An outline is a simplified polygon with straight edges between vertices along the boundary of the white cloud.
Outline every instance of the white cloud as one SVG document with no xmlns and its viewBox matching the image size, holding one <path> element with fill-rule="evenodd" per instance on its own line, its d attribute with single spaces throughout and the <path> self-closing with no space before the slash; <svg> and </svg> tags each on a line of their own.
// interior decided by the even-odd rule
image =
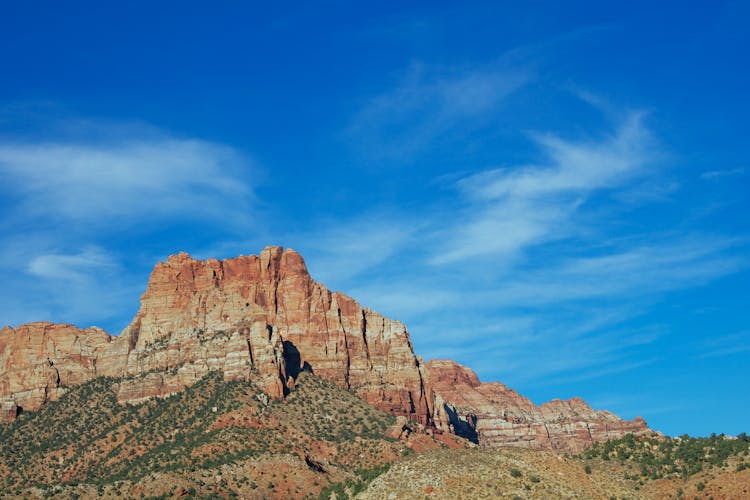
<svg viewBox="0 0 750 500">
<path fill-rule="evenodd" d="M 199 140 L 160 137 L 149 138 L 127 137 L 101 144 L 46 142 L 36 143 L 8 142 L 0 143 L 0 175 L 3 180 L 3 190 L 21 199 L 15 215 L 26 217 L 48 217 L 79 222 L 121 225 L 134 221 L 162 219 L 168 217 L 204 218 L 220 214 L 230 208 L 236 213 L 247 212 L 252 196 L 249 181 L 241 172 L 248 164 L 247 160 L 231 148 Z"/>
<path fill-rule="evenodd" d="M 645 297 L 683 288 L 701 285 L 711 280 L 741 270 L 747 266 L 746 259 L 724 255 L 724 251 L 730 249 L 737 241 L 704 237 L 633 247 L 618 251 L 611 249 L 605 255 L 556 260 L 552 266 L 541 266 L 537 269 L 518 273 L 513 282 L 498 288 L 495 293 L 486 294 L 497 305 L 511 306 L 548 305 L 573 301 L 630 297 Z"/>
<path fill-rule="evenodd" d="M 111 272 L 117 269 L 118 265 L 112 257 L 100 248 L 92 247 L 86 249 L 79 253 L 67 255 L 63 254 L 52 254 L 40 255 L 32 258 L 28 265 L 28 272 L 35 276 L 52 280 L 83 282 L 93 273 Z"/>
<path fill-rule="evenodd" d="M 697 359 L 728 356 L 750 352 L 750 331 L 746 331 L 728 335 L 723 335 L 709 339 L 698 346 L 699 353 Z"/>
<path fill-rule="evenodd" d="M 482 200 L 493 200 L 508 197 L 528 199 L 573 192 L 586 192 L 597 189 L 617 186 L 645 166 L 654 153 L 649 151 L 650 135 L 643 125 L 641 113 L 633 113 L 620 126 L 614 135 L 598 141 L 580 142 L 567 141 L 550 134 L 534 136 L 541 149 L 550 159 L 550 165 L 494 170 L 474 175 L 461 181 L 460 185 L 471 197 Z"/>
<path fill-rule="evenodd" d="M 407 240 L 413 244 L 383 249 L 389 259 L 373 259 L 375 279 L 363 281 L 360 274 L 352 292 L 360 301 L 409 324 L 417 350 L 427 357 L 450 357 L 469 362 L 480 374 L 530 386 L 547 383 L 550 377 L 570 382 L 613 376 L 659 361 L 648 346 L 671 334 L 667 326 L 642 322 L 640 318 L 657 308 L 667 293 L 699 286 L 747 267 L 747 260 L 736 251 L 744 242 L 687 228 L 671 229 L 624 227 L 630 210 L 671 199 L 654 192 L 679 196 L 679 183 L 666 182 L 658 164 L 667 158 L 645 123 L 643 113 L 610 113 L 621 120 L 609 134 L 577 141 L 550 134 L 531 135 L 543 160 L 534 164 L 487 170 L 466 176 L 452 183 L 458 196 L 409 216 L 421 222 Z M 384 214 L 375 230 L 400 225 L 404 219 L 397 214 Z M 378 241 L 377 232 L 367 235 L 347 223 L 347 237 L 362 237 L 364 242 Z M 460 123 L 464 114 L 455 110 L 445 125 Z M 407 259 L 412 267 L 395 268 L 392 262 Z M 415 111 L 407 106 L 404 116 Z M 395 103 L 390 111 L 399 114 Z"/>
<path fill-rule="evenodd" d="M 0 304 L 0 317 L 3 324 L 18 324 L 31 321 L 46 321 L 72 323 L 83 326 L 106 323 L 115 329 L 109 333 L 117 333 L 132 317 L 138 306 L 138 294 L 142 292 L 146 275 L 142 273 L 134 273 L 126 267 L 117 256 L 99 246 L 88 246 L 79 251 L 65 252 L 43 252 L 35 255 L 31 248 L 26 248 L 25 255 L 18 255 L 18 240 L 10 240 L 11 249 L 2 255 L 12 258 L 0 267 L 8 293 L 3 292 Z M 33 241 L 43 247 L 53 244 L 55 240 L 36 237 Z M 19 273 L 19 268 L 26 272 Z"/>
<path fill-rule="evenodd" d="M 643 173 L 657 154 L 652 148 L 650 135 L 642 122 L 642 114 L 632 113 L 617 130 L 615 134 L 600 141 L 572 142 L 550 135 L 535 135 L 536 143 L 549 159 L 549 164 L 491 170 L 478 173 L 458 181 L 457 186 L 468 201 L 462 221 L 447 232 L 447 240 L 433 258 L 433 264 L 448 264 L 471 257 L 494 254 L 509 258 L 529 246 L 569 236 L 571 220 L 586 197 L 595 191 L 620 186 L 633 177 Z"/>
</svg>

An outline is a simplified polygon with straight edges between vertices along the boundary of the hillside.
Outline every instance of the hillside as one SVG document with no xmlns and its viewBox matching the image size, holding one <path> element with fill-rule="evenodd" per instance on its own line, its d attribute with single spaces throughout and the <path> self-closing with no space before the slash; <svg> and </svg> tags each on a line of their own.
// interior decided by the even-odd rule
<svg viewBox="0 0 750 500">
<path fill-rule="evenodd" d="M 671 438 L 655 434 L 649 436 L 629 436 L 595 445 L 580 456 L 561 456 L 547 452 L 516 448 L 445 450 L 435 450 L 401 459 L 391 466 L 388 471 L 374 480 L 357 498 L 366 499 L 412 499 L 497 498 L 520 499 L 577 498 L 604 499 L 662 499 L 666 498 L 733 499 L 750 498 L 750 440 L 745 434 L 735 438 L 716 436 L 708 438 Z"/>
<path fill-rule="evenodd" d="M 590 467 L 609 471 L 612 475 L 622 478 L 643 495 L 659 498 L 680 493 L 686 498 L 750 498 L 750 438 L 744 433 L 736 437 L 718 435 L 702 438 L 683 436 L 672 438 L 656 434 L 637 437 L 630 435 L 603 443 L 597 443 L 581 455 L 581 459 Z"/>
<path fill-rule="evenodd" d="M 59 399 L 34 412 L 24 412 L 12 423 L 0 428 L 0 498 L 144 498 L 234 498 L 348 498 L 533 498 L 746 498 L 750 489 L 750 441 L 749 437 L 671 438 L 658 435 L 632 436 L 597 444 L 580 456 L 563 456 L 544 451 L 516 448 L 482 449 L 449 434 L 428 435 L 419 425 L 375 409 L 354 395 L 305 370 L 284 400 L 270 398 L 250 381 L 225 381 L 219 373 L 213 371 L 186 390 L 165 398 L 155 398 L 138 405 L 117 403 L 116 391 L 125 380 L 99 377 L 69 390 Z"/>
<path fill-rule="evenodd" d="M 98 377 L 69 391 L 56 402 L 46 405 L 37 412 L 21 414 L 13 424 L 0 427 L 0 496 L 23 497 L 57 496 L 61 498 L 110 496 L 212 496 L 258 498 L 315 498 L 326 485 L 347 480 L 354 481 L 365 471 L 382 466 L 415 449 L 419 450 L 446 446 L 428 435 L 404 432 L 396 417 L 375 409 L 357 397 L 306 371 L 285 400 L 273 400 L 251 383 L 223 380 L 219 374 L 211 373 L 186 390 L 164 399 L 152 399 L 140 405 L 119 405 L 114 394 L 123 380 Z M 456 439 L 449 444 L 461 446 Z"/>
</svg>

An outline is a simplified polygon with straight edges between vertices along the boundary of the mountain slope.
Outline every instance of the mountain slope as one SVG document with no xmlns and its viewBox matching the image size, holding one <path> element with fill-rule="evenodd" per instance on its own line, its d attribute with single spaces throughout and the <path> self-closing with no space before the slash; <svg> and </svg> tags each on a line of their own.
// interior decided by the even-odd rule
<svg viewBox="0 0 750 500">
<path fill-rule="evenodd" d="M 184 391 L 166 398 L 150 400 L 140 405 L 118 404 L 115 393 L 125 380 L 99 377 L 79 386 L 34 413 L 23 413 L 14 423 L 0 428 L 0 491 L 25 497 L 57 491 L 66 498 L 75 494 L 94 497 L 101 493 L 134 497 L 144 491 L 152 495 L 192 493 L 200 497 L 212 495 L 237 495 L 256 498 L 316 496 L 325 485 L 358 477 L 356 472 L 387 464 L 414 448 L 427 449 L 446 445 L 423 434 L 408 434 L 394 416 L 381 412 L 350 393 L 308 372 L 301 373 L 296 386 L 284 400 L 269 399 L 253 382 L 225 381 L 214 371 Z M 461 446 L 456 439 L 450 445 Z"/>
<path fill-rule="evenodd" d="M 566 498 L 605 499 L 664 499 L 668 498 L 731 499 L 750 498 L 750 440 L 745 434 L 737 437 L 715 436 L 708 438 L 671 438 L 653 434 L 638 436 L 628 435 L 624 438 L 596 444 L 583 455 L 576 457 L 562 456 L 543 451 L 503 447 L 495 449 L 432 450 L 422 454 L 400 459 L 356 497 L 363 499 L 397 498 L 402 499 L 507 498 L 530 499 Z"/>
</svg>

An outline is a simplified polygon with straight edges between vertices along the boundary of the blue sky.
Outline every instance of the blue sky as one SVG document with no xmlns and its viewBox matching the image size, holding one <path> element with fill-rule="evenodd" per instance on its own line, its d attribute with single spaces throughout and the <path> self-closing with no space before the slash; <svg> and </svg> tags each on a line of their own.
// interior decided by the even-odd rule
<svg viewBox="0 0 750 500">
<path fill-rule="evenodd" d="M 408 325 L 417 351 L 427 358 L 447 356 L 474 368 L 483 380 L 500 380 L 538 402 L 576 396 L 629 418 L 642 414 L 655 429 L 671 434 L 749 431 L 750 301 L 750 147 L 746 137 L 750 82 L 747 2 L 627 2 L 561 2 L 413 3 L 379 3 L 377 8 L 354 2 L 284 3 L 217 2 L 211 4 L 137 2 L 118 8 L 97 2 L 1 2 L 0 19 L 0 323 L 13 325 L 34 320 L 96 324 L 116 334 L 131 320 L 153 264 L 182 249 L 199 258 L 256 253 L 270 243 L 300 250 L 315 278 Z"/>
</svg>

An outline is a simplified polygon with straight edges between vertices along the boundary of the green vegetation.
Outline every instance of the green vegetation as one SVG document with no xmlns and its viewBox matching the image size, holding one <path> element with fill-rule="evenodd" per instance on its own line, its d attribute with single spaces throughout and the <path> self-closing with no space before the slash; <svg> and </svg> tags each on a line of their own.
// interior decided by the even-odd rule
<svg viewBox="0 0 750 500">
<path fill-rule="evenodd" d="M 638 474 L 626 474 L 626 479 L 646 478 L 654 480 L 666 477 L 680 477 L 684 479 L 702 471 L 715 467 L 726 467 L 736 465 L 737 471 L 749 466 L 750 444 L 750 437 L 743 433 L 736 437 L 715 434 L 705 438 L 696 438 L 685 435 L 675 438 L 666 437 L 655 434 L 648 436 L 638 436 L 628 435 L 620 439 L 595 444 L 581 456 L 587 460 L 598 459 L 630 464 L 636 467 Z"/>
<path fill-rule="evenodd" d="M 371 467 L 401 456 L 406 448 L 402 443 L 384 436 L 386 429 L 395 423 L 395 418 L 372 407 L 350 393 L 308 373 L 300 373 L 295 388 L 284 401 L 271 400 L 266 404 L 257 396 L 262 392 L 249 381 L 224 381 L 219 373 L 211 373 L 191 387 L 168 398 L 155 398 L 138 405 L 119 405 L 114 393 L 119 380 L 99 377 L 72 389 L 58 401 L 47 405 L 38 411 L 24 413 L 12 424 L 0 427 L 0 491 L 20 492 L 31 487 L 39 487 L 51 494 L 59 487 L 73 488 L 77 485 L 90 485 L 99 496 L 108 488 L 115 488 L 118 495 L 120 483 L 137 481 L 155 474 L 176 474 L 194 481 L 183 493 L 192 496 L 234 495 L 264 487 L 270 496 L 299 496 L 302 490 L 285 489 L 295 472 L 276 473 L 271 465 L 271 479 L 252 481 L 244 476 L 214 484 L 208 471 L 271 458 L 301 469 L 315 479 L 316 492 L 333 482 L 342 482 L 351 491 L 358 491 L 385 469 Z M 312 458 L 321 450 L 331 450 L 323 461 Z"/>
</svg>

